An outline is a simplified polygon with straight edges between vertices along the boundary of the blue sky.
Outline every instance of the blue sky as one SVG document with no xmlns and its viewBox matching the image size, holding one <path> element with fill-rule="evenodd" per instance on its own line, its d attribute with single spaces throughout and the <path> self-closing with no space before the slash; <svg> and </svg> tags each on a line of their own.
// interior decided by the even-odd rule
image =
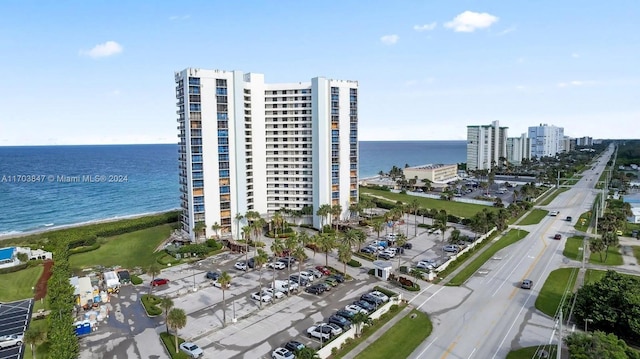
<svg viewBox="0 0 640 359">
<path fill-rule="evenodd" d="M 166 143 L 177 142 L 173 72 L 188 67 L 209 68 L 264 73 L 267 82 L 305 82 L 316 76 L 360 81 L 360 140 L 465 140 L 467 125 L 487 124 L 496 119 L 509 128 L 509 136 L 517 136 L 529 127 L 543 123 L 564 127 L 566 136 L 604 138 L 640 138 L 640 2 L 632 0 L 609 3 L 601 1 L 348 1 L 30 1 L 6 0 L 0 1 L 0 61 L 3 83 L 0 87 L 0 145 L 135 143 Z"/>
</svg>

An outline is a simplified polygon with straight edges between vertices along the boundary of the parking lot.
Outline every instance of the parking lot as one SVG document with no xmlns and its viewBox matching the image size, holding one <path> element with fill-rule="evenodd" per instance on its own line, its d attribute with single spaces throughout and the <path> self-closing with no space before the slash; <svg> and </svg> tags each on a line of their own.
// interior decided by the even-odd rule
<svg viewBox="0 0 640 359">
<path fill-rule="evenodd" d="M 4 303 L 0 304 L 0 336 L 11 335 L 16 335 L 23 336 L 30 320 L 33 306 L 33 299 L 8 303 Z M 7 348 L 0 349 L 0 358 L 7 359 L 19 359 L 23 357 L 24 351 L 24 345 L 20 345 Z"/>
</svg>

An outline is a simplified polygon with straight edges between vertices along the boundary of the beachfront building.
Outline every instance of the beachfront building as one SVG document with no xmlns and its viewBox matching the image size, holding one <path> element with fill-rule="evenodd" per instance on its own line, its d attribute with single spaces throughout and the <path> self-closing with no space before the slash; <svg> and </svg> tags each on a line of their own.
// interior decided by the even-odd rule
<svg viewBox="0 0 640 359">
<path fill-rule="evenodd" d="M 539 126 L 529 127 L 528 130 L 528 136 L 530 140 L 531 153 L 531 157 L 537 157 L 537 158 L 554 156 L 558 153 L 564 151 L 564 128 L 545 124 L 540 124 Z"/>
<path fill-rule="evenodd" d="M 425 179 L 431 182 L 436 187 L 444 187 L 449 182 L 459 179 L 457 175 L 457 164 L 429 164 L 421 166 L 407 167 L 402 170 L 406 180 L 415 179 L 417 188 L 425 185 Z"/>
<path fill-rule="evenodd" d="M 467 170 L 489 170 L 498 165 L 502 158 L 506 159 L 507 127 L 499 127 L 499 121 L 493 121 L 491 125 L 477 125 L 467 126 Z"/>
<path fill-rule="evenodd" d="M 52 260 L 52 253 L 39 249 L 33 249 L 26 247 L 6 247 L 4 248 L 0 248 L 0 268 L 4 268 L 11 267 L 18 265 L 22 263 L 18 258 L 18 253 L 24 253 L 26 260 Z"/>
<path fill-rule="evenodd" d="M 264 74 L 188 68 L 175 74 L 179 139 L 179 162 L 182 217 L 182 231 L 195 241 L 203 234 L 208 238 L 216 234 L 211 226 L 220 226 L 219 233 L 240 237 L 237 231 L 243 221 L 237 223 L 235 217 L 254 210 L 267 218 L 281 208 L 300 210 L 305 207 L 312 207 L 314 213 L 322 204 L 341 205 L 344 217 L 348 212 L 349 204 L 358 200 L 358 85 L 356 81 L 334 80 L 316 76 L 307 82 L 265 84 Z M 313 215 L 314 227 L 320 228 L 319 218 Z"/>
<path fill-rule="evenodd" d="M 507 160 L 509 162 L 516 165 L 520 165 L 523 159 L 530 159 L 530 142 L 525 132 L 519 137 L 511 137 L 507 138 L 506 148 Z"/>
</svg>

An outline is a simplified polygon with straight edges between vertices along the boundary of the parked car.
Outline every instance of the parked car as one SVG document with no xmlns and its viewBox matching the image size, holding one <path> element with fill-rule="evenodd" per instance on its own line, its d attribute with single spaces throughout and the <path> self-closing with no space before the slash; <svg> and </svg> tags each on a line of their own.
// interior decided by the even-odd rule
<svg viewBox="0 0 640 359">
<path fill-rule="evenodd" d="M 376 249 L 367 246 L 360 249 L 360 252 L 370 254 L 372 254 L 376 252 Z"/>
<path fill-rule="evenodd" d="M 376 307 L 370 303 L 366 301 L 362 300 L 358 300 L 353 303 L 354 304 L 370 312 L 370 313 L 376 310 Z"/>
<path fill-rule="evenodd" d="M 305 348 L 305 345 L 302 343 L 298 341 L 293 340 L 288 342 L 287 342 L 284 347 L 294 353 Z"/>
<path fill-rule="evenodd" d="M 337 286 L 338 285 L 338 281 L 333 277 L 329 277 L 325 279 L 325 283 L 333 287 Z"/>
<path fill-rule="evenodd" d="M 247 270 L 247 266 L 246 262 L 242 261 L 240 261 L 235 263 L 234 268 L 238 269 L 239 270 L 245 271 Z"/>
<path fill-rule="evenodd" d="M 433 264 L 425 261 L 419 261 L 416 266 L 416 267 L 420 269 L 424 269 L 429 270 L 434 269 Z"/>
<path fill-rule="evenodd" d="M 10 347 L 17 346 L 21 346 L 23 342 L 23 335 L 3 335 L 5 336 L 0 336 L 0 349 L 8 348 Z"/>
<path fill-rule="evenodd" d="M 208 271 L 206 274 L 206 278 L 209 279 L 216 280 L 220 277 L 220 273 L 213 271 Z"/>
<path fill-rule="evenodd" d="M 362 307 L 361 307 L 354 302 L 354 304 L 352 304 L 345 306 L 345 310 L 355 313 L 371 314 L 370 313 L 370 311 Z"/>
<path fill-rule="evenodd" d="M 392 257 L 389 253 L 383 252 L 379 254 L 378 253 L 378 257 L 386 260 L 390 260 Z"/>
<path fill-rule="evenodd" d="M 203 354 L 203 350 L 195 344 L 190 342 L 184 342 L 179 345 L 179 349 L 190 357 L 193 358 L 198 358 L 202 356 Z"/>
<path fill-rule="evenodd" d="M 384 254 L 385 254 L 391 257 L 391 258 L 395 257 L 396 253 L 396 251 L 395 251 L 390 248 L 386 249 L 380 254 L 380 256 Z"/>
<path fill-rule="evenodd" d="M 531 289 L 533 284 L 532 280 L 526 279 L 522 281 L 521 286 L 522 289 Z"/>
<path fill-rule="evenodd" d="M 320 325 L 322 325 L 330 327 L 332 331 L 332 335 L 337 336 L 343 333 L 343 329 L 340 326 L 333 323 L 324 323 Z"/>
<path fill-rule="evenodd" d="M 310 273 L 314 276 L 315 279 L 317 279 L 321 278 L 324 274 L 320 271 L 314 268 L 308 268 L 306 271 Z"/>
<path fill-rule="evenodd" d="M 166 285 L 169 283 L 169 279 L 163 278 L 156 278 L 151 281 L 151 286 L 155 287 L 157 286 Z"/>
<path fill-rule="evenodd" d="M 306 288 L 305 291 L 309 293 L 318 295 L 324 292 L 325 291 L 325 287 L 320 284 L 316 284 Z"/>
<path fill-rule="evenodd" d="M 374 306 L 378 306 L 384 304 L 384 301 L 381 299 L 368 293 L 366 294 L 361 295 L 360 299 L 369 303 L 373 304 Z"/>
<path fill-rule="evenodd" d="M 289 256 L 285 257 L 283 257 L 278 259 L 278 261 L 285 263 L 285 265 L 290 266 L 296 263 L 297 260 L 293 257 Z"/>
<path fill-rule="evenodd" d="M 288 278 L 292 281 L 296 283 L 298 283 L 302 286 L 306 286 L 305 287 L 310 285 L 309 281 L 307 279 L 300 277 L 297 276 L 299 275 L 292 275 Z"/>
<path fill-rule="evenodd" d="M 263 295 L 267 295 L 277 299 L 280 299 L 284 297 L 286 295 L 280 291 L 274 291 L 274 289 L 272 288 L 265 288 L 261 291 Z"/>
<path fill-rule="evenodd" d="M 278 261 L 274 261 L 276 262 L 271 262 L 267 264 L 267 267 L 273 269 L 282 270 L 286 268 L 286 267 L 285 263 Z"/>
<path fill-rule="evenodd" d="M 338 315 L 331 315 L 333 316 L 329 317 L 328 322 L 331 323 L 335 324 L 339 326 L 344 330 L 348 330 L 351 326 L 352 323 L 350 321 L 343 317 Z"/>
<path fill-rule="evenodd" d="M 255 300 L 258 300 L 267 303 L 272 301 L 272 297 L 269 295 L 258 292 L 255 292 L 251 294 L 251 298 Z"/>
<path fill-rule="evenodd" d="M 217 279 L 212 282 L 213 286 L 214 286 L 218 288 L 222 288 L 222 284 L 219 282 L 219 278 Z M 227 284 L 225 289 L 227 289 L 231 287 L 230 283 Z"/>
<path fill-rule="evenodd" d="M 561 234 L 555 234 L 553 238 L 555 240 L 561 240 L 562 238 Z"/>
<path fill-rule="evenodd" d="M 308 327 L 307 333 L 309 337 L 314 337 L 319 339 L 328 340 L 331 338 L 332 334 L 332 328 L 325 325 L 321 326 L 313 326 L 309 328 Z"/>
<path fill-rule="evenodd" d="M 385 294 L 379 291 L 374 291 L 370 293 L 369 294 L 380 299 L 384 302 L 388 302 L 389 301 L 389 297 Z"/>
<path fill-rule="evenodd" d="M 272 353 L 272 359 L 295 359 L 295 355 L 289 350 L 285 348 L 277 347 Z"/>
<path fill-rule="evenodd" d="M 331 275 L 327 278 L 335 278 L 338 282 L 339 283 L 343 283 L 345 280 L 343 275 L 341 274 L 335 273 Z"/>
<path fill-rule="evenodd" d="M 335 315 L 340 316 L 350 321 L 354 316 L 357 313 L 352 311 L 344 309 L 343 309 L 336 311 Z"/>
<path fill-rule="evenodd" d="M 443 249 L 445 252 L 454 253 L 458 253 L 459 251 L 459 246 L 455 245 L 445 245 L 443 248 Z"/>
<path fill-rule="evenodd" d="M 298 277 L 299 276 L 304 279 L 310 282 L 314 281 L 315 279 L 315 277 L 310 273 L 306 271 L 302 271 L 298 273 Z"/>
<path fill-rule="evenodd" d="M 315 269 L 319 271 L 324 275 L 327 276 L 331 275 L 331 271 L 327 268 L 323 266 L 316 266 Z"/>
</svg>

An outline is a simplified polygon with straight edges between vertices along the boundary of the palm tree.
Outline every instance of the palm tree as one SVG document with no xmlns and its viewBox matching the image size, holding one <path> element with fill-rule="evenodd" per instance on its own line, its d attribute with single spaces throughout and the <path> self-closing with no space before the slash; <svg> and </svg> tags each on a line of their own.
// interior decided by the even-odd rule
<svg viewBox="0 0 640 359">
<path fill-rule="evenodd" d="M 258 252 L 256 256 L 254 258 L 255 267 L 258 268 L 259 272 L 259 292 L 261 296 L 262 290 L 262 270 L 264 265 L 268 260 L 268 256 L 266 252 L 261 248 L 260 248 L 256 251 Z M 259 301 L 260 309 L 262 305 L 262 300 Z"/>
<path fill-rule="evenodd" d="M 245 217 L 240 213 L 238 212 L 234 218 L 234 219 L 236 222 L 237 230 L 236 235 L 239 236 L 241 232 L 240 231 L 240 226 L 242 221 Z"/>
<path fill-rule="evenodd" d="M 417 236 L 417 212 L 420 207 L 420 202 L 418 201 L 419 200 L 415 198 L 409 203 L 409 207 L 412 212 L 413 210 L 414 218 L 414 237 Z"/>
<path fill-rule="evenodd" d="M 422 181 L 424 184 L 425 192 L 429 192 L 432 188 L 432 181 L 426 178 L 424 179 L 422 179 Z"/>
<path fill-rule="evenodd" d="M 294 234 L 286 238 L 284 242 L 284 248 L 289 251 L 289 255 L 292 255 L 296 247 L 298 247 L 298 241 L 297 236 L 294 231 Z M 291 275 L 291 268 L 290 261 L 288 261 L 287 263 L 288 275 L 288 279 Z"/>
<path fill-rule="evenodd" d="M 300 288 L 300 279 L 301 279 L 300 275 L 302 262 L 307 258 L 306 254 L 303 247 L 299 246 L 298 246 L 293 250 L 292 255 L 298 262 L 298 271 L 299 269 L 298 278 L 298 288 Z"/>
<path fill-rule="evenodd" d="M 217 222 L 215 222 L 212 226 L 211 228 L 214 232 L 214 234 L 217 241 L 219 238 L 219 230 L 223 227 Z"/>
<path fill-rule="evenodd" d="M 359 242 L 359 237 L 356 229 L 350 229 L 345 232 L 341 234 L 341 241 L 346 244 L 347 244 L 349 248 L 353 248 L 354 245 Z"/>
<path fill-rule="evenodd" d="M 396 239 L 396 246 L 400 248 L 401 248 L 406 244 L 408 240 L 406 236 L 404 234 L 400 234 Z M 400 260 L 401 256 L 399 251 L 397 254 L 398 258 L 398 269 L 400 266 Z"/>
<path fill-rule="evenodd" d="M 299 232 L 298 231 L 297 238 L 298 236 L 298 241 L 302 246 L 306 248 L 311 242 L 311 238 L 307 232 L 303 230 Z"/>
<path fill-rule="evenodd" d="M 272 218 L 272 222 L 274 227 L 274 238 L 277 238 L 278 236 L 278 228 L 282 226 L 283 226 L 284 220 L 284 219 L 281 213 L 279 212 L 275 212 Z"/>
<path fill-rule="evenodd" d="M 147 274 L 151 276 L 153 281 L 157 275 L 161 273 L 161 269 L 158 264 L 154 263 L 147 268 Z M 153 286 L 150 283 L 149 294 L 150 296 L 151 294 Z"/>
<path fill-rule="evenodd" d="M 338 255 L 339 261 L 343 262 L 344 268 L 343 272 L 346 277 L 346 267 L 347 263 L 351 260 L 352 254 L 352 252 L 351 248 L 347 242 L 343 242 L 338 248 Z"/>
<path fill-rule="evenodd" d="M 281 239 L 277 238 L 275 238 L 270 248 L 272 252 L 276 257 L 280 257 L 281 256 L 284 249 L 285 248 L 284 243 Z M 276 270 L 274 265 L 273 270 L 273 281 L 272 285 L 275 291 Z"/>
<path fill-rule="evenodd" d="M 173 308 L 174 304 L 173 300 L 166 296 L 161 299 L 159 304 L 160 308 L 164 310 L 165 316 L 166 328 L 166 332 L 169 333 L 169 327 L 167 319 L 168 319 L 168 315 L 169 311 Z"/>
<path fill-rule="evenodd" d="M 232 279 L 230 275 L 225 271 L 223 271 L 220 275 L 218 279 L 219 284 L 221 285 L 223 304 L 223 327 L 227 326 L 226 325 L 226 306 L 225 293 L 229 286 L 230 286 Z"/>
<path fill-rule="evenodd" d="M 365 232 L 360 229 L 356 229 L 355 231 L 357 239 L 358 249 L 359 252 L 361 248 L 361 246 L 362 244 L 366 242 L 367 238 L 367 236 Z"/>
<path fill-rule="evenodd" d="M 354 202 L 350 204 L 348 209 L 350 214 L 349 218 L 352 219 L 354 216 L 354 214 L 359 223 L 359 215 L 362 209 L 362 204 L 359 202 Z"/>
<path fill-rule="evenodd" d="M 318 209 L 316 213 L 316 215 L 320 217 L 321 223 L 321 231 L 324 232 L 324 223 L 326 219 L 326 218 L 331 212 L 331 206 L 328 204 L 322 204 Z"/>
<path fill-rule="evenodd" d="M 248 263 L 248 255 L 249 243 L 251 239 L 251 235 L 252 229 L 250 225 L 247 225 L 242 227 L 243 239 L 244 237 L 245 243 L 245 262 Z"/>
<path fill-rule="evenodd" d="M 460 238 L 461 234 L 461 232 L 459 229 L 455 228 L 454 228 L 450 234 L 449 241 L 450 244 L 454 244 L 458 242 Z"/>
<path fill-rule="evenodd" d="M 361 312 L 358 312 L 351 318 L 351 322 L 355 325 L 356 331 L 356 336 L 360 337 L 361 333 L 362 325 L 369 322 L 370 318 L 365 314 Z"/>
<path fill-rule="evenodd" d="M 174 334 L 176 353 L 179 353 L 178 340 L 178 330 L 184 328 L 187 322 L 187 318 L 186 314 L 184 310 L 179 308 L 173 308 L 169 313 L 167 317 L 167 322 L 169 327 L 174 330 Z"/>
<path fill-rule="evenodd" d="M 206 228 L 205 222 L 203 221 L 199 221 L 195 223 L 194 227 L 194 231 L 196 235 L 196 242 L 197 242 L 200 236 L 203 235 Z"/>
<path fill-rule="evenodd" d="M 595 253 L 599 253 L 601 263 L 602 262 L 604 262 L 602 256 L 602 252 L 606 250 L 606 245 L 602 239 L 600 238 L 596 238 L 589 241 L 589 249 L 590 251 Z"/>
<path fill-rule="evenodd" d="M 325 252 L 325 265 L 328 266 L 328 255 L 331 250 L 335 248 L 335 244 L 336 240 L 335 234 L 329 233 L 324 233 L 320 235 L 318 245 L 321 250 Z"/>
<path fill-rule="evenodd" d="M 332 206 L 331 207 L 331 214 L 333 218 L 335 218 L 336 226 L 336 230 L 337 232 L 338 228 L 341 212 L 342 214 L 342 207 L 340 204 L 336 204 Z"/>
<path fill-rule="evenodd" d="M 25 333 L 24 336 L 24 342 L 29 345 L 32 353 L 32 359 L 36 359 L 37 346 L 45 340 L 46 336 L 44 331 L 39 327 L 31 325 Z"/>
<path fill-rule="evenodd" d="M 377 232 L 377 237 L 379 240 L 380 236 L 380 233 L 385 227 L 386 222 L 384 222 L 380 220 L 377 220 L 372 223 L 373 230 Z"/>
<path fill-rule="evenodd" d="M 601 238 L 605 245 L 605 250 L 604 248 L 605 255 L 604 260 L 606 263 L 606 261 L 608 257 L 608 250 L 610 246 L 618 246 L 619 242 L 619 239 L 616 233 L 612 231 L 613 232 L 606 232 L 602 234 Z"/>
</svg>

